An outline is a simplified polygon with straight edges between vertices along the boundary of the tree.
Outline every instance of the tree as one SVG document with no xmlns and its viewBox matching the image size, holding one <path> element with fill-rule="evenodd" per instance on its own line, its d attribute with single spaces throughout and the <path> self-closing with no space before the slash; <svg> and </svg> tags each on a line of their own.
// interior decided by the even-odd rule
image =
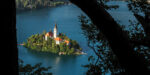
<svg viewBox="0 0 150 75">
<path fill-rule="evenodd" d="M 60 48 L 57 44 L 56 48 L 55 53 L 58 53 L 60 49 Z"/>
<path fill-rule="evenodd" d="M 134 15 L 142 26 L 145 32 L 146 36 L 143 40 L 142 39 L 140 43 L 140 41 L 136 41 L 136 43 L 141 44 L 143 44 L 147 46 L 150 46 L 150 42 L 149 44 L 150 38 L 149 40 L 150 34 L 150 29 L 149 31 L 150 27 L 150 20 L 149 22 L 150 18 L 150 5 L 147 1 L 149 0 L 140 0 L 136 2 L 132 1 L 128 1 L 128 6 L 129 10 L 133 12 L 134 14 Z M 141 15 L 141 13 L 143 14 L 145 15 Z"/>
<path fill-rule="evenodd" d="M 75 49 L 73 48 L 71 48 L 68 53 L 69 54 L 73 53 Z"/>
<path fill-rule="evenodd" d="M 69 46 L 66 46 L 66 52 L 68 55 L 70 50 Z"/>
<path fill-rule="evenodd" d="M 45 72 L 47 71 L 52 67 L 46 67 L 48 68 L 44 67 L 41 67 L 41 63 L 35 64 L 37 65 L 32 66 L 29 64 L 24 65 L 24 63 L 20 58 L 19 61 L 19 75 L 52 75 L 52 73 Z"/>
<path fill-rule="evenodd" d="M 71 1 L 79 6 L 84 12 L 88 14 L 88 15 L 91 19 L 95 26 L 97 26 L 97 28 L 101 30 L 101 31 L 108 40 L 112 49 L 112 50 L 117 57 L 119 57 L 118 59 L 121 65 L 121 66 L 125 67 L 126 70 L 131 74 L 139 74 L 143 75 L 147 73 L 148 73 L 146 68 L 145 67 L 142 63 L 144 62 L 142 60 L 140 64 L 140 60 L 136 59 L 133 59 L 137 56 L 134 56 L 135 54 L 135 52 L 131 51 L 134 49 L 129 47 L 129 42 L 126 38 L 127 36 L 122 33 L 124 33 L 121 29 L 115 22 L 108 13 L 104 10 L 102 6 L 99 6 L 95 0 L 71 0 Z M 8 39 L 7 38 L 8 42 L 15 42 L 11 44 L 10 44 L 8 48 L 11 48 L 8 50 L 14 49 L 16 49 L 11 52 L 7 52 L 10 53 L 11 53 L 10 55 L 14 56 L 14 55 L 12 55 L 13 52 L 16 52 L 17 54 L 17 48 L 16 37 L 16 32 L 15 21 L 9 21 L 12 22 L 12 25 L 7 25 L 10 27 L 9 34 L 10 33 L 15 34 L 15 35 L 12 35 L 13 39 L 13 41 Z M 11 69 L 16 71 L 11 71 L 13 72 L 17 72 L 17 67 L 16 69 Z M 15 12 L 14 10 L 12 14 L 14 14 L 13 17 L 15 18 Z M 12 6 L 15 8 L 15 4 L 14 2 Z M 15 63 L 17 60 L 17 58 L 15 57 L 15 61 L 13 60 Z M 143 42 L 138 42 L 143 44 L 145 43 Z M 97 21 L 102 21 L 101 23 Z M 146 29 L 149 27 L 145 27 Z M 17 65 L 13 63 L 15 66 Z M 124 59 L 125 57 L 125 60 L 121 60 Z M 15 19 L 11 19 L 14 20 L 16 20 Z M 142 23 L 145 21 L 141 22 Z M 8 29 L 9 29 L 9 28 L 5 28 Z M 116 40 L 116 44 L 115 42 Z M 117 47 L 118 45 L 118 49 Z M 16 73 L 15 75 L 17 75 Z M 121 52 L 122 51 L 124 52 Z M 133 56 L 132 55 L 133 53 Z M 137 70 L 138 69 L 140 70 Z"/>
<path fill-rule="evenodd" d="M 125 72 L 125 74 L 133 75 L 138 74 L 150 74 L 150 73 L 147 67 L 147 63 L 143 55 L 141 55 L 135 51 L 134 52 L 134 47 L 135 46 L 131 45 L 128 34 L 124 31 L 123 30 L 119 25 L 110 15 L 105 9 L 102 1 L 104 1 L 105 0 L 74 0 L 70 0 L 71 2 L 75 4 L 80 8 L 88 15 L 92 22 L 101 32 L 101 33 L 98 34 L 97 37 L 101 37 L 99 36 L 102 32 L 108 41 L 111 48 L 113 52 L 116 56 L 121 67 L 124 68 Z M 101 2 L 99 3 L 98 1 L 99 1 Z"/>
<path fill-rule="evenodd" d="M 93 62 L 89 64 L 84 66 L 85 67 L 87 67 L 88 68 L 87 75 L 92 74 L 90 75 L 100 74 L 104 74 L 108 72 L 109 71 L 111 71 L 111 74 L 117 74 L 119 73 L 120 75 L 120 72 L 124 72 L 123 69 L 124 68 L 121 68 L 116 56 L 114 54 L 110 48 L 110 45 L 109 47 L 108 42 L 102 33 L 100 34 L 99 34 L 100 32 L 96 27 L 97 26 L 93 25 L 90 21 L 89 23 L 90 20 L 87 20 L 85 16 L 82 15 L 80 18 L 81 24 L 82 29 L 88 40 L 88 45 L 95 53 L 98 57 L 97 60 L 92 60 L 96 58 L 92 57 L 88 57 L 90 58 L 88 59 L 90 63 L 91 61 Z M 97 37 L 98 33 L 99 35 L 99 37 Z"/>
<path fill-rule="evenodd" d="M 16 0 L 16 5 L 17 9 L 24 8 L 22 9 L 26 9 L 39 8 L 49 6 L 54 6 L 62 4 L 64 4 L 64 2 L 63 1 L 59 1 L 55 0 L 54 1 L 46 0 Z"/>
<path fill-rule="evenodd" d="M 66 47 L 65 43 L 60 43 L 60 52 L 64 52 L 65 50 L 65 45 Z"/>
<path fill-rule="evenodd" d="M 42 34 L 45 35 L 46 34 L 46 30 L 44 30 Z"/>
</svg>

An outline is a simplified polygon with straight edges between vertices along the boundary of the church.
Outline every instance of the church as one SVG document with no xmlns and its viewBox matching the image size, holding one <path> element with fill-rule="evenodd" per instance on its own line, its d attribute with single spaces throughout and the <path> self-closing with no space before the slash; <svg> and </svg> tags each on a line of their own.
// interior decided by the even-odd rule
<svg viewBox="0 0 150 75">
<path fill-rule="evenodd" d="M 69 45 L 70 42 L 68 40 L 64 40 L 57 36 L 57 31 L 58 33 L 57 28 L 57 24 L 56 23 L 52 33 L 51 29 L 49 33 L 48 31 L 45 35 L 45 39 L 47 42 L 48 37 L 49 37 L 55 40 L 55 41 L 58 46 L 61 42 L 65 42 L 67 46 L 68 45 Z"/>
</svg>

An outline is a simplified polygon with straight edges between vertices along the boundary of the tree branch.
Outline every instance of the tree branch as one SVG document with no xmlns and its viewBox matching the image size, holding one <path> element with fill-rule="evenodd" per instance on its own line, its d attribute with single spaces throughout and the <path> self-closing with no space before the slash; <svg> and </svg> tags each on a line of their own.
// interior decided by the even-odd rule
<svg viewBox="0 0 150 75">
<path fill-rule="evenodd" d="M 142 56 L 141 60 L 138 55 L 137 55 L 133 49 L 133 48 L 130 44 L 128 37 L 128 35 L 124 33 L 120 26 L 119 26 L 109 14 L 102 6 L 98 5 L 96 0 L 69 0 L 75 4 L 85 12 L 90 18 L 94 24 L 95 25 L 96 25 L 99 30 L 103 33 L 108 40 L 111 47 L 113 51 L 116 55 L 119 61 L 120 65 L 124 68 L 125 68 L 126 72 L 127 72 L 132 75 L 139 74 L 143 74 L 143 75 L 148 73 L 149 75 L 150 73 L 150 72 L 149 72 Z"/>
<path fill-rule="evenodd" d="M 150 19 L 149 21 L 146 21 L 148 20 L 143 17 L 137 14 L 134 14 L 134 15 L 139 22 L 140 22 L 143 27 L 145 32 L 146 32 L 147 37 L 150 37 L 150 21 L 149 23 Z"/>
</svg>

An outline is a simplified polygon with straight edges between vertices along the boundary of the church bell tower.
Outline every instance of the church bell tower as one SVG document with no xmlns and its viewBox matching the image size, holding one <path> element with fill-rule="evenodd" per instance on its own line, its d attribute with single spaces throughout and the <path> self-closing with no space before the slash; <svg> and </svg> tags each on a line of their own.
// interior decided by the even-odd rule
<svg viewBox="0 0 150 75">
<path fill-rule="evenodd" d="M 54 33 L 54 38 L 58 37 L 57 36 L 57 24 L 55 22 Z"/>
</svg>

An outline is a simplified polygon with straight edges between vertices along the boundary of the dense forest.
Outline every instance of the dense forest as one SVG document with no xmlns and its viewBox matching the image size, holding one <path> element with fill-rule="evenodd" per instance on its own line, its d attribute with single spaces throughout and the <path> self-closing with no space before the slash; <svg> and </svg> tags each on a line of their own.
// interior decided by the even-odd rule
<svg viewBox="0 0 150 75">
<path fill-rule="evenodd" d="M 48 38 L 46 41 L 44 37 L 46 33 L 44 30 L 42 34 L 37 34 L 30 36 L 27 40 L 27 42 L 24 42 L 24 46 L 30 49 L 31 50 L 43 52 L 49 52 L 58 54 L 59 52 L 63 52 L 63 54 L 69 54 L 67 55 L 72 54 L 80 54 L 81 50 L 82 50 L 79 45 L 75 40 L 70 39 L 65 35 L 62 33 L 61 33 L 57 36 L 60 37 L 62 39 L 70 41 L 70 44 L 68 45 L 67 46 L 65 42 L 61 42 L 58 46 L 56 43 L 54 39 L 49 37 Z"/>
<path fill-rule="evenodd" d="M 16 6 L 17 10 L 31 9 L 41 8 L 46 7 L 56 6 L 59 5 L 64 4 L 68 1 L 64 0 L 16 0 Z"/>
</svg>

